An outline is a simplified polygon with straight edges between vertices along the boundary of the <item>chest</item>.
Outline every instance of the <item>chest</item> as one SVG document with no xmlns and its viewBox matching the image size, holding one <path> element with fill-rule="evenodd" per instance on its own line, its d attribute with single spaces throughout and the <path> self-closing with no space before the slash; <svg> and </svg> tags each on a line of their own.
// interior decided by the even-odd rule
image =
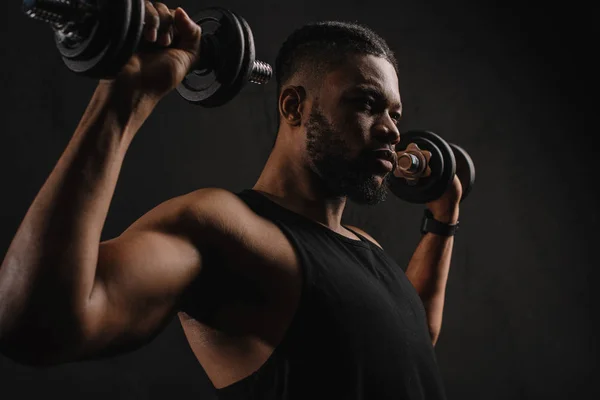
<svg viewBox="0 0 600 400">
<path fill-rule="evenodd" d="M 427 328 L 425 310 L 416 290 L 410 282 L 399 265 L 384 252 L 372 247 L 366 247 L 343 245 L 323 251 L 309 251 L 305 261 L 310 294 L 310 301 L 315 313 L 320 314 L 323 322 L 349 331 L 349 335 L 360 330 L 369 331 L 376 329 L 379 336 L 394 335 L 400 336 L 404 334 L 421 335 Z"/>
<path fill-rule="evenodd" d="M 322 366 L 344 359 L 346 365 L 385 365 L 382 360 L 408 359 L 404 352 L 406 348 L 426 345 L 427 331 L 424 311 L 416 292 L 400 267 L 384 253 L 364 244 L 350 244 L 325 235 L 283 228 L 279 237 L 272 235 L 271 241 L 247 248 L 239 247 L 225 254 L 215 253 L 208 257 L 201 286 L 195 288 L 187 310 L 180 318 L 190 346 L 216 388 L 225 387 L 246 377 L 259 370 L 285 338 L 291 358 L 301 359 L 309 354 L 323 361 Z M 231 262 L 251 272 L 247 274 L 232 274 Z M 289 253 L 281 253 L 287 247 Z"/>
</svg>

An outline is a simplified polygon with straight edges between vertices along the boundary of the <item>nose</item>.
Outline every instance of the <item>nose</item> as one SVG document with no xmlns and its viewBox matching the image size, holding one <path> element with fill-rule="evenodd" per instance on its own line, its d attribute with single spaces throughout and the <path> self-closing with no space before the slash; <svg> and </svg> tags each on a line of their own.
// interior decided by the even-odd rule
<svg viewBox="0 0 600 400">
<path fill-rule="evenodd" d="M 374 137 L 380 141 L 384 143 L 389 143 L 395 146 L 399 143 L 400 139 L 400 135 L 399 130 L 396 124 L 387 112 L 374 126 Z"/>
</svg>

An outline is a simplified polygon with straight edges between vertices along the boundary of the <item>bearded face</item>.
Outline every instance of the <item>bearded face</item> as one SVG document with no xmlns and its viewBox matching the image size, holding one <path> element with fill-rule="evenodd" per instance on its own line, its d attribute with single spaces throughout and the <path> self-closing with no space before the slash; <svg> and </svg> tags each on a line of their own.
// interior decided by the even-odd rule
<svg viewBox="0 0 600 400">
<path fill-rule="evenodd" d="M 380 173 L 373 169 L 373 157 L 363 144 L 362 151 L 358 144 L 359 140 L 348 133 L 337 129 L 324 115 L 319 106 L 315 104 L 306 124 L 306 146 L 308 160 L 311 170 L 321 178 L 325 187 L 333 197 L 346 197 L 355 203 L 367 205 L 374 205 L 386 200 L 388 191 L 390 174 L 386 174 L 382 181 Z"/>
</svg>

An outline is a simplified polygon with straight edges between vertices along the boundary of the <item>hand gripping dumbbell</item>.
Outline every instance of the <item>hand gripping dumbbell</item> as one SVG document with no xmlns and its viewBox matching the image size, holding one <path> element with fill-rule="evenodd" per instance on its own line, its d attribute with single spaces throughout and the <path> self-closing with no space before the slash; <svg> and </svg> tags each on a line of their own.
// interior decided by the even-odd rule
<svg viewBox="0 0 600 400">
<path fill-rule="evenodd" d="M 113 78 L 140 47 L 145 11 L 144 0 L 24 0 L 23 9 L 29 17 L 48 23 L 54 29 L 56 46 L 66 66 L 77 74 L 98 79 Z M 265 84 L 271 79 L 272 69 L 269 64 L 256 60 L 253 34 L 247 22 L 233 12 L 224 8 L 215 7 L 202 10 L 191 19 L 202 27 L 201 55 L 177 89 L 180 95 L 191 103 L 207 107 L 219 106 L 234 98 L 247 82 Z"/>
<path fill-rule="evenodd" d="M 390 178 L 390 190 L 401 199 L 413 203 L 425 203 L 440 198 L 453 181 L 455 174 L 459 179 L 462 186 L 462 192 L 461 203 L 468 196 L 475 182 L 475 166 L 469 154 L 462 148 L 452 143 L 447 142 L 437 134 L 427 131 L 414 130 L 401 134 L 401 140 L 396 146 L 396 151 L 398 155 L 398 166 Z"/>
</svg>

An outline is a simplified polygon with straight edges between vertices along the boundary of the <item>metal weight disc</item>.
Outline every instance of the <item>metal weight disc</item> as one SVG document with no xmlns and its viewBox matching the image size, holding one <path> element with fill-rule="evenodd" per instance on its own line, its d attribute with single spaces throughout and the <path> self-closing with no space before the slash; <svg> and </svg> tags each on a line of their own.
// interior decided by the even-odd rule
<svg viewBox="0 0 600 400">
<path fill-rule="evenodd" d="M 83 37 L 81 41 L 74 41 L 62 38 L 58 35 L 55 35 L 56 46 L 62 57 L 71 60 L 85 60 L 93 57 L 102 51 L 106 45 L 106 41 L 108 34 L 106 31 L 106 24 L 100 24 L 99 18 L 91 18 L 83 24 L 87 25 L 83 29 Z"/>
<path fill-rule="evenodd" d="M 215 93 L 215 95 L 207 99 L 203 104 L 204 105 L 208 104 L 212 107 L 222 105 L 228 102 L 236 96 L 248 81 L 255 59 L 255 48 L 253 34 L 246 20 L 240 16 L 232 12 L 238 19 L 243 29 L 244 45 L 244 53 L 241 66 L 233 83 L 228 87 L 222 89 Z"/>
<path fill-rule="evenodd" d="M 110 68 L 115 53 L 119 51 L 125 40 L 129 31 L 132 12 L 132 0 L 121 0 L 117 1 L 107 0 L 103 0 L 99 5 L 98 25 L 97 29 L 92 30 L 90 37 L 81 44 L 82 48 L 76 50 L 71 53 L 62 43 L 58 45 L 63 56 L 63 60 L 65 64 L 71 71 L 84 76 L 95 78 L 102 78 Z"/>
<path fill-rule="evenodd" d="M 240 68 L 233 82 L 228 86 L 223 86 L 212 95 L 203 101 L 201 105 L 205 107 L 215 107 L 220 106 L 228 102 L 237 95 L 248 80 L 255 57 L 255 49 L 252 31 L 247 23 L 243 18 L 231 11 L 232 15 L 236 17 L 242 28 L 244 43 L 244 51 Z"/>
<path fill-rule="evenodd" d="M 194 66 L 176 89 L 182 97 L 191 103 L 207 107 L 219 106 L 220 101 L 212 101 L 213 95 L 217 100 L 222 97 L 236 80 L 242 67 L 245 51 L 245 36 L 241 22 L 231 11 L 218 7 L 211 7 L 203 10 L 193 17 L 193 21 L 202 27 L 203 43 L 212 43 L 213 47 L 210 53 L 204 53 L 204 57 L 211 57 L 211 60 L 202 60 L 203 52 L 201 44 L 199 57 L 203 66 Z"/>
<path fill-rule="evenodd" d="M 428 131 L 411 131 L 401 134 L 401 141 L 396 147 L 396 151 L 404 151 L 410 143 L 414 143 L 422 150 L 426 150 L 432 153 L 429 165 L 431 172 L 430 176 L 421 178 L 415 183 L 408 183 L 406 179 L 397 177 L 391 174 L 389 183 L 391 192 L 401 199 L 411 203 L 426 203 L 434 200 L 442 196 L 449 186 L 453 179 L 456 169 L 456 162 L 451 148 L 447 142 L 435 133 Z"/>
<path fill-rule="evenodd" d="M 470 192 L 475 182 L 475 166 L 469 154 L 462 148 L 450 142 L 449 144 L 453 151 L 456 162 L 456 174 L 461 183 L 462 189 L 462 193 L 461 202 L 464 201 Z"/>
<path fill-rule="evenodd" d="M 129 0 L 131 3 L 131 15 L 129 27 L 127 34 L 121 45 L 114 54 L 111 60 L 107 60 L 107 66 L 103 73 L 103 78 L 112 78 L 116 76 L 136 51 L 142 34 L 145 16 L 145 0 Z"/>
</svg>

